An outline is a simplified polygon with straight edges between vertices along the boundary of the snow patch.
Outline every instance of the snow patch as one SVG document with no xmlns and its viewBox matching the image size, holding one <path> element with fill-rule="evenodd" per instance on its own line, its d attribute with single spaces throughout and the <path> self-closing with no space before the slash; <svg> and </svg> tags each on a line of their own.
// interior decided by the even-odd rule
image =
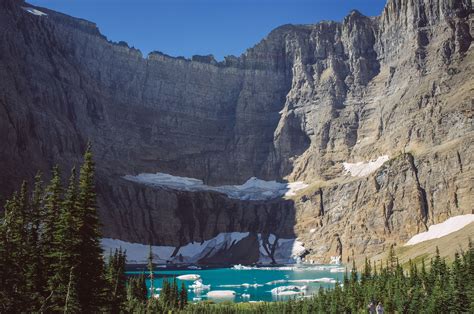
<svg viewBox="0 0 474 314">
<path fill-rule="evenodd" d="M 387 161 L 389 160 L 389 156 L 385 155 L 384 155 L 368 162 L 363 162 L 351 163 L 343 162 L 343 166 L 346 172 L 346 173 L 350 173 L 351 176 L 356 177 L 363 177 L 368 175 L 376 170 L 380 167 Z"/>
<path fill-rule="evenodd" d="M 126 250 L 127 260 L 128 263 L 144 264 L 147 263 L 149 252 L 149 246 L 144 244 L 136 243 L 132 243 L 120 240 L 108 238 L 103 238 L 101 241 L 101 245 L 104 251 L 104 254 L 107 255 L 111 250 L 112 252 L 116 249 L 122 248 L 122 250 Z M 155 263 L 162 264 L 169 260 L 175 248 L 171 246 L 152 246 L 152 252 Z"/>
<path fill-rule="evenodd" d="M 303 245 L 303 243 L 293 238 L 282 238 L 278 239 L 271 233 L 266 240 L 261 234 L 258 234 L 259 247 L 260 255 L 259 262 L 264 263 L 272 263 L 271 253 L 274 249 L 273 257 L 276 262 L 282 264 L 294 263 L 298 261 L 300 257 L 306 250 Z"/>
<path fill-rule="evenodd" d="M 406 246 L 412 245 L 426 241 L 442 237 L 459 230 L 463 228 L 474 221 L 474 214 L 466 214 L 452 217 L 441 223 L 433 225 L 429 227 L 428 231 L 420 233 L 412 237 L 405 245 Z"/>
<path fill-rule="evenodd" d="M 22 7 L 22 9 L 29 13 L 30 13 L 37 16 L 47 16 L 47 14 L 34 8 L 30 7 Z"/>
<path fill-rule="evenodd" d="M 295 196 L 296 192 L 309 186 L 302 182 L 282 183 L 275 181 L 266 181 L 253 177 L 249 179 L 242 185 L 233 185 L 213 186 L 205 185 L 202 180 L 186 177 L 181 177 L 163 173 L 142 173 L 135 176 L 129 175 L 122 177 L 127 180 L 156 187 L 185 191 L 213 191 L 225 194 L 230 198 L 234 199 L 249 200 L 268 200 L 284 196 Z"/>
<path fill-rule="evenodd" d="M 190 264 L 198 263 L 202 258 L 209 258 L 221 251 L 227 250 L 231 247 L 249 236 L 250 232 L 233 232 L 229 233 L 220 233 L 215 237 L 202 242 L 192 242 L 178 248 L 170 246 L 152 246 L 152 251 L 154 263 L 159 264 L 163 264 L 172 263 L 177 264 L 181 263 Z M 261 234 L 257 234 L 260 254 L 259 261 L 263 263 L 272 263 L 270 254 L 275 245 L 273 257 L 277 263 L 295 263 L 306 250 L 301 242 L 295 239 L 287 238 L 278 239 L 275 235 L 271 234 L 264 238 Z M 136 243 L 131 243 L 120 240 L 108 238 L 103 238 L 101 244 L 105 255 L 114 250 L 121 248 L 127 252 L 127 263 L 146 264 L 148 260 L 149 250 L 149 246 L 144 244 Z M 250 269 L 249 267 L 235 264 L 234 269 Z M 196 266 L 189 266 L 188 269 L 200 269 Z"/>
<path fill-rule="evenodd" d="M 337 256 L 331 256 L 330 259 L 330 264 L 335 265 L 340 265 L 341 263 L 341 256 L 339 255 Z"/>
<path fill-rule="evenodd" d="M 196 262 L 203 258 L 207 256 L 212 256 L 211 252 L 218 252 L 219 250 L 228 248 L 234 244 L 249 236 L 249 232 L 233 232 L 231 233 L 221 233 L 217 236 L 209 240 L 204 241 L 200 243 L 194 242 L 181 247 L 176 255 L 179 262 L 190 262 L 188 263 Z"/>
<path fill-rule="evenodd" d="M 234 232 L 230 233 L 222 233 L 211 239 L 199 243 L 193 242 L 179 248 L 178 252 L 172 257 L 175 247 L 169 246 L 152 246 L 152 251 L 154 263 L 161 264 L 165 264 L 169 262 L 174 263 L 195 263 L 207 255 L 211 256 L 222 249 L 228 248 L 232 245 L 240 241 L 244 238 L 248 237 L 248 232 Z M 144 244 L 127 242 L 120 240 L 108 238 L 103 238 L 100 243 L 106 255 L 109 251 L 121 248 L 126 251 L 128 263 L 144 264 L 148 262 L 149 246 Z"/>
</svg>

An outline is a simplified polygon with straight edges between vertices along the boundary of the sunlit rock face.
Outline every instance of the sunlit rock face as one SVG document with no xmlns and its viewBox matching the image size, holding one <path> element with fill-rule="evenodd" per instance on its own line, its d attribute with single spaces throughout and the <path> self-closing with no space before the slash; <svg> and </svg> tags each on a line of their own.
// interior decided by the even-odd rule
<svg viewBox="0 0 474 314">
<path fill-rule="evenodd" d="M 79 163 L 87 140 L 94 142 L 99 200 L 104 236 L 126 241 L 178 246 L 194 241 L 204 241 L 226 232 L 249 232 L 275 235 L 282 238 L 298 238 L 303 242 L 308 260 L 327 261 L 336 254 L 351 258 L 379 252 L 394 243 L 402 243 L 415 234 L 454 215 L 471 213 L 473 204 L 472 159 L 473 130 L 472 126 L 473 70 L 471 0 L 390 0 L 379 17 L 366 17 L 354 10 L 341 22 L 323 22 L 312 25 L 286 25 L 278 28 L 240 57 L 229 56 L 219 63 L 209 56 L 196 56 L 189 60 L 171 57 L 158 52 L 146 56 L 124 43 L 110 43 L 93 23 L 15 1 L 7 0 L 0 3 L 0 164 L 0 194 L 4 198 L 25 178 L 32 177 L 38 169 L 45 172 L 57 162 L 65 170 Z M 251 177 L 269 181 L 302 181 L 309 186 L 291 195 L 269 200 L 233 199 L 218 191 L 186 191 L 153 187 L 123 177 L 161 173 L 201 180 L 207 186 L 242 185 Z"/>
</svg>

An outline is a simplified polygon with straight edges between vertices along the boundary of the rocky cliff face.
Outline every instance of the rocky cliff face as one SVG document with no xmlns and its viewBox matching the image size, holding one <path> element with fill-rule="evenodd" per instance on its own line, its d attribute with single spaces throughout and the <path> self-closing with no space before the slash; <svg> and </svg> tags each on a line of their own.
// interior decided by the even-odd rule
<svg viewBox="0 0 474 314">
<path fill-rule="evenodd" d="M 6 196 L 24 178 L 58 163 L 65 169 L 78 162 L 88 138 L 93 142 L 98 170 L 99 201 L 105 236 L 127 241 L 177 246 L 208 239 L 222 232 L 272 233 L 285 238 L 298 237 L 309 251 L 308 258 L 325 262 L 332 254 L 352 258 L 378 253 L 389 245 L 403 242 L 419 231 L 450 216 L 473 212 L 473 55 L 471 46 L 473 27 L 471 0 L 389 0 L 380 17 L 366 17 L 354 10 L 341 23 L 323 22 L 313 25 L 286 25 L 278 28 L 240 57 L 228 57 L 221 63 L 211 57 L 195 56 L 190 60 L 170 57 L 157 52 L 144 57 L 139 51 L 124 44 L 109 43 L 93 23 L 37 8 L 48 15 L 36 15 L 24 10 L 29 4 L 8 0 L 0 3 L 0 192 Z M 198 178 L 211 185 L 240 184 L 252 176 L 270 180 L 305 181 L 310 187 L 290 199 L 276 199 L 270 202 L 233 200 L 214 192 L 184 192 L 153 188 L 124 180 L 123 175 L 159 172 Z M 344 163 L 367 162 L 385 154 L 390 160 L 367 175 L 353 176 L 344 170 Z"/>
</svg>

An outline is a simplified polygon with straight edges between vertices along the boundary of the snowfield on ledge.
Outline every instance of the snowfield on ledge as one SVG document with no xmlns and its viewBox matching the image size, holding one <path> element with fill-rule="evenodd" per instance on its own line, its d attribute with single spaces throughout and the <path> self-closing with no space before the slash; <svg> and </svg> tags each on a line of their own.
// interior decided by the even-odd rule
<svg viewBox="0 0 474 314">
<path fill-rule="evenodd" d="M 294 196 L 297 191 L 306 188 L 308 185 L 302 182 L 282 183 L 275 181 L 266 181 L 253 177 L 249 179 L 242 185 L 234 185 L 212 186 L 204 184 L 202 180 L 186 177 L 181 177 L 163 173 L 142 173 L 135 176 L 126 174 L 123 178 L 127 180 L 156 187 L 166 188 L 184 191 L 213 191 L 225 194 L 230 198 L 234 199 L 249 200 L 269 200 L 284 196 Z"/>
<path fill-rule="evenodd" d="M 372 160 L 368 162 L 364 162 L 350 163 L 344 162 L 343 164 L 344 170 L 345 168 L 346 173 L 350 173 L 351 176 L 356 177 L 363 177 L 368 175 L 376 170 L 384 164 L 382 163 L 384 163 L 389 160 L 389 156 L 387 155 L 383 155 L 374 160 Z"/>
<path fill-rule="evenodd" d="M 34 15 L 39 16 L 47 16 L 47 14 L 34 8 L 30 7 L 22 7 L 25 11 Z"/>
<path fill-rule="evenodd" d="M 442 237 L 459 230 L 463 228 L 474 221 L 474 214 L 466 214 L 452 217 L 441 223 L 430 226 L 428 231 L 420 233 L 412 237 L 405 245 L 406 246 L 412 245 L 426 241 Z"/>
</svg>

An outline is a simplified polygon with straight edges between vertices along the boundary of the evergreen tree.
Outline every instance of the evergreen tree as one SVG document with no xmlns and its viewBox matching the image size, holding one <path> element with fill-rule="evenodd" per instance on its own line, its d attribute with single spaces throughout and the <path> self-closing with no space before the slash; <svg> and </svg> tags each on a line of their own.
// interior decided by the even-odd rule
<svg viewBox="0 0 474 314">
<path fill-rule="evenodd" d="M 154 282 L 153 263 L 153 256 L 152 247 L 150 243 L 149 247 L 148 264 L 148 266 L 147 264 L 149 274 L 150 286 L 150 292 L 151 298 L 154 298 L 155 291 L 154 288 Z"/>
<path fill-rule="evenodd" d="M 35 176 L 34 187 L 31 198 L 29 209 L 27 213 L 27 247 L 29 247 L 28 262 L 26 272 L 27 292 L 31 297 L 31 302 L 29 305 L 29 311 L 35 311 L 43 301 L 43 296 L 45 295 L 46 285 L 46 280 L 44 276 L 45 272 L 43 262 L 42 250 L 40 241 L 41 229 L 41 214 L 42 210 L 44 193 L 43 184 L 40 172 Z"/>
<path fill-rule="evenodd" d="M 77 279 L 80 274 L 76 273 L 78 269 L 78 263 L 82 258 L 79 253 L 79 219 L 76 207 L 77 198 L 76 175 L 75 169 L 73 167 L 64 199 L 61 205 L 60 211 L 54 234 L 53 248 L 51 254 L 51 263 L 52 276 L 50 276 L 48 282 L 49 290 L 54 292 L 49 302 L 51 310 L 58 311 L 62 311 L 65 307 L 67 294 L 71 304 L 79 304 L 79 300 L 72 300 L 73 297 L 77 297 Z M 72 311 L 73 307 L 69 306 L 69 311 Z M 75 310 L 79 310 L 78 306 L 74 306 Z M 75 294 L 67 293 L 73 290 Z M 71 278 L 75 280 L 72 283 Z"/>
<path fill-rule="evenodd" d="M 188 295 L 186 287 L 184 283 L 182 283 L 179 298 L 179 307 L 180 309 L 184 309 L 184 308 L 187 304 L 188 299 Z"/>
<path fill-rule="evenodd" d="M 78 198 L 76 204 L 76 208 L 78 212 L 79 224 L 79 248 L 78 252 L 81 256 L 77 269 L 79 274 L 77 291 L 81 306 L 83 311 L 88 313 L 99 311 L 100 307 L 104 305 L 105 301 L 104 291 L 105 287 L 104 268 L 104 262 L 102 256 L 102 250 L 100 246 L 100 240 L 101 236 L 96 203 L 96 197 L 94 181 L 94 166 L 90 143 L 84 155 L 84 162 L 80 170 Z"/>
<path fill-rule="evenodd" d="M 2 286 L 1 305 L 5 312 L 19 312 L 26 311 L 30 302 L 29 297 L 23 293 L 27 290 L 26 278 L 26 266 L 24 262 L 27 257 L 27 253 L 25 244 L 27 239 L 26 222 L 26 215 L 25 208 L 27 207 L 26 200 L 26 184 L 25 181 L 22 185 L 20 193 L 14 193 L 11 199 L 6 202 L 3 223 L 1 233 L 2 240 L 0 254 L 2 269 L 0 269 L 0 278 Z"/>
<path fill-rule="evenodd" d="M 68 283 L 67 287 L 65 300 L 64 307 L 64 313 L 81 313 L 81 305 L 80 305 L 78 296 L 77 291 L 77 279 L 76 274 L 75 267 L 72 267 L 70 270 Z"/>
<path fill-rule="evenodd" d="M 113 313 L 117 313 L 124 310 L 127 296 L 126 285 L 125 265 L 126 259 L 126 253 L 120 248 L 119 250 L 115 250 L 115 253 L 110 255 L 107 267 L 108 294 L 109 304 L 109 310 Z"/>
</svg>

